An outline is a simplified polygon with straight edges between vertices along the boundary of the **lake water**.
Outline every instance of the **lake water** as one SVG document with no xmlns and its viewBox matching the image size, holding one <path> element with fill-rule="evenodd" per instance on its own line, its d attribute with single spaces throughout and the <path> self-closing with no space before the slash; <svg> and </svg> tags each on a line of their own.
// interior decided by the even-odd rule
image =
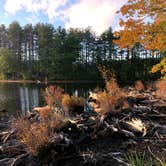
<svg viewBox="0 0 166 166">
<path fill-rule="evenodd" d="M 30 84 L 8 83 L 0 83 L 0 111 L 5 110 L 7 110 L 3 113 L 9 116 L 18 114 L 19 113 L 25 114 L 27 111 L 31 111 L 34 107 L 41 106 L 45 105 L 44 100 L 44 93 L 45 85 L 34 84 Z M 88 96 L 88 92 L 100 85 L 101 84 L 93 83 L 68 83 L 64 84 L 55 84 L 58 86 L 62 87 L 66 93 L 68 93 L 71 95 L 80 96 L 85 98 Z"/>
</svg>

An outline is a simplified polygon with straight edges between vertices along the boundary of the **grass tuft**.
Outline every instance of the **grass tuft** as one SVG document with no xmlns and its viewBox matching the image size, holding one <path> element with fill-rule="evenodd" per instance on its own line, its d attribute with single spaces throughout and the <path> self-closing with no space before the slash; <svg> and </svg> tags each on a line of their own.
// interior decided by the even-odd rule
<svg viewBox="0 0 166 166">
<path fill-rule="evenodd" d="M 52 111 L 47 112 L 43 115 L 45 116 L 41 116 L 40 120 L 38 121 L 33 122 L 28 119 L 24 117 L 20 117 L 15 120 L 13 124 L 15 127 L 17 131 L 17 136 L 21 143 L 26 147 L 27 151 L 31 153 L 33 155 L 37 155 L 40 149 L 44 146 L 49 143 L 49 142 L 56 132 L 54 131 L 59 128 L 60 128 L 65 120 L 65 117 Z"/>
</svg>

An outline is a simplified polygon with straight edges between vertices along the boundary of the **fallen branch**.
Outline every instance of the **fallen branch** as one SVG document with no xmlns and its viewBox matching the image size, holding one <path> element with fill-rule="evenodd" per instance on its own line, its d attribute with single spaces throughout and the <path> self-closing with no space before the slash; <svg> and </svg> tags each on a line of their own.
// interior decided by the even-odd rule
<svg viewBox="0 0 166 166">
<path fill-rule="evenodd" d="M 6 142 L 9 138 L 11 135 L 15 133 L 16 129 L 11 130 L 3 139 L 2 137 L 3 143 L 7 143 Z"/>
<path fill-rule="evenodd" d="M 10 166 L 15 166 L 19 164 L 22 160 L 24 158 L 28 156 L 30 154 L 27 153 L 25 154 L 23 154 L 16 157 L 18 158 L 15 158 L 13 162 L 12 162 Z"/>
</svg>

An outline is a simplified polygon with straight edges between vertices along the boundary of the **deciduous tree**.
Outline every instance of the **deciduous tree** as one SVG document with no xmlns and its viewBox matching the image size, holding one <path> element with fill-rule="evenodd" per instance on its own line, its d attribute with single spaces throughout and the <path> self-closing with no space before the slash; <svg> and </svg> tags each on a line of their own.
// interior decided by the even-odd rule
<svg viewBox="0 0 166 166">
<path fill-rule="evenodd" d="M 127 4 L 121 7 L 120 11 L 118 11 L 122 14 L 122 18 L 121 18 L 119 23 L 122 28 L 119 32 L 115 32 L 115 36 L 119 37 L 119 40 L 115 40 L 115 43 L 119 44 L 121 48 L 128 48 L 129 50 L 133 47 L 135 43 L 141 43 L 146 49 L 156 51 L 154 50 L 158 50 L 162 52 L 166 50 L 166 1 L 164 0 L 128 0 Z"/>
</svg>

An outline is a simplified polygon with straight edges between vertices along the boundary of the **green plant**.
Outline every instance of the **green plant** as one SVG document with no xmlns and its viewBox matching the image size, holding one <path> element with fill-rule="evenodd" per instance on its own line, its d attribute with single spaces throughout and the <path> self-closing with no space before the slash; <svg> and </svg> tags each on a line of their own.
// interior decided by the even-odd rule
<svg viewBox="0 0 166 166">
<path fill-rule="evenodd" d="M 151 157 L 148 157 L 144 154 L 146 153 L 141 154 L 134 152 L 136 153 L 130 154 L 129 153 L 126 157 L 126 159 L 131 166 L 152 166 L 153 165 L 153 161 Z"/>
</svg>

